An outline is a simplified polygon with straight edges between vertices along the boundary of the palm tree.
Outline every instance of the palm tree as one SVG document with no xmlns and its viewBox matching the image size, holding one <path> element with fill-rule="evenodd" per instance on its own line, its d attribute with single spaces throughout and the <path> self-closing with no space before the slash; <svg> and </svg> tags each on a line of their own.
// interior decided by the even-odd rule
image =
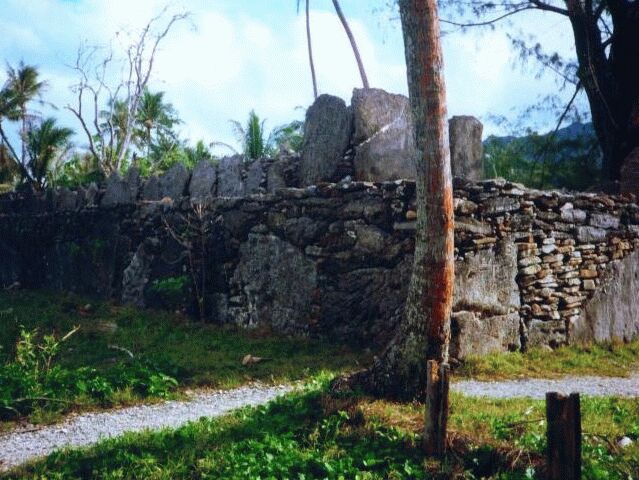
<svg viewBox="0 0 639 480">
<path fill-rule="evenodd" d="M 230 120 L 237 140 L 241 146 L 239 150 L 232 145 L 219 141 L 210 142 L 210 147 L 225 147 L 235 155 L 243 155 L 246 163 L 263 158 L 271 158 L 282 152 L 299 152 L 302 146 L 304 127 L 304 121 L 294 120 L 286 124 L 275 127 L 267 134 L 265 127 L 266 120 L 262 120 L 252 109 L 245 125 L 236 120 Z"/>
<path fill-rule="evenodd" d="M 4 142 L 0 142 L 0 185 L 5 184 L 12 184 L 18 172 L 17 171 L 16 163 L 15 159 Z"/>
<path fill-rule="evenodd" d="M 46 84 L 45 82 L 39 80 L 39 74 L 37 67 L 20 62 L 19 66 L 15 69 L 10 66 L 7 69 L 7 80 L 3 88 L 7 111 L 3 112 L 9 121 L 21 121 L 21 125 L 22 153 L 21 162 L 23 166 L 26 161 L 27 147 L 27 137 L 28 125 L 30 116 L 26 105 L 40 95 Z"/>
<path fill-rule="evenodd" d="M 157 130 L 167 134 L 179 121 L 172 105 L 164 102 L 164 92 L 151 93 L 148 89 L 145 89 L 136 116 L 136 122 L 141 128 L 134 135 L 142 144 L 146 144 L 148 154 L 152 140 L 152 130 Z"/>
<path fill-rule="evenodd" d="M 10 159 L 14 161 L 23 179 L 28 179 L 29 175 L 25 165 L 26 161 L 26 138 L 30 116 L 27 109 L 27 104 L 39 95 L 46 84 L 38 79 L 39 75 L 36 67 L 21 62 L 17 68 L 7 67 L 7 78 L 0 92 L 0 147 L 5 153 L 5 160 Z M 2 125 L 3 119 L 12 122 L 21 122 L 20 134 L 22 147 L 20 156 L 7 137 Z"/>
<path fill-rule="evenodd" d="M 343 13 L 338 0 L 332 0 L 335 10 L 342 24 L 347 35 L 356 60 L 360 75 L 362 80 L 363 86 L 366 89 L 370 88 L 368 80 L 363 64 L 358 47 L 353 34 L 348 23 L 348 22 Z"/>
<path fill-rule="evenodd" d="M 314 62 L 312 47 L 311 31 L 310 26 L 310 0 L 305 0 L 306 31 L 307 39 L 307 46 L 313 87 L 314 99 L 317 99 L 318 95 L 318 90 Z M 297 0 L 297 10 L 299 14 L 300 0 Z"/>
<path fill-rule="evenodd" d="M 272 155 L 273 146 L 272 135 L 266 138 L 264 125 L 266 120 L 261 120 L 254 110 L 251 110 L 245 126 L 236 120 L 229 120 L 233 126 L 234 132 L 238 141 L 241 145 L 241 151 L 246 162 L 249 162 Z M 223 146 L 228 148 L 234 152 L 239 153 L 232 146 L 222 142 L 213 142 L 210 146 Z"/>
<path fill-rule="evenodd" d="M 70 140 L 74 132 L 69 128 L 57 126 L 55 118 L 46 118 L 39 125 L 29 129 L 27 133 L 26 150 L 28 158 L 27 168 L 30 174 L 31 180 L 34 185 L 39 188 L 43 188 L 46 186 L 48 173 L 51 167 L 57 159 L 67 151 L 70 145 Z"/>
</svg>

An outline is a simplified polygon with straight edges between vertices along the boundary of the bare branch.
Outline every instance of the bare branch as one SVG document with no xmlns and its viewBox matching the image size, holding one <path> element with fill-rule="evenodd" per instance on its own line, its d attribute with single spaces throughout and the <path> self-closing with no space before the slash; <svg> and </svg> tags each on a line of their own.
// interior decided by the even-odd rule
<svg viewBox="0 0 639 480">
<path fill-rule="evenodd" d="M 543 2 L 539 0 L 529 0 L 535 7 L 536 9 L 555 13 L 560 14 L 565 16 L 569 16 L 568 10 L 557 7 Z"/>
<path fill-rule="evenodd" d="M 495 18 L 486 21 L 478 22 L 460 23 L 445 19 L 440 19 L 441 22 L 447 24 L 463 28 L 467 27 L 488 26 L 492 25 L 498 22 L 511 16 L 526 10 L 532 10 L 537 8 L 531 6 L 528 6 L 513 10 Z"/>
<path fill-rule="evenodd" d="M 128 154 L 141 99 L 151 77 L 156 55 L 161 42 L 167 35 L 175 23 L 189 17 L 190 13 L 180 13 L 172 16 L 157 35 L 152 35 L 155 26 L 166 14 L 168 7 L 166 7 L 148 22 L 128 47 L 124 49 L 122 80 L 113 87 L 109 80 L 110 75 L 115 59 L 113 49 L 109 46 L 107 55 L 96 64 L 93 57 L 104 47 L 88 47 L 84 45 L 79 48 L 75 64 L 71 67 L 79 75 L 79 83 L 71 88 L 77 93 L 76 106 L 67 105 L 67 109 L 78 118 L 89 143 L 89 149 L 103 172 L 108 173 L 119 169 Z M 91 111 L 92 119 L 88 120 L 83 104 L 85 95 L 90 95 L 92 105 Z M 121 112 L 119 105 L 123 105 Z"/>
</svg>

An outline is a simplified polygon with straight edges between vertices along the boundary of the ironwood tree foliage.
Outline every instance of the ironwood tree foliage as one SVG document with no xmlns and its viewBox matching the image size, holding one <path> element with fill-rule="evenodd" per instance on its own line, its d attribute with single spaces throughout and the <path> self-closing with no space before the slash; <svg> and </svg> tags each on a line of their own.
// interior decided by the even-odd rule
<svg viewBox="0 0 639 480">
<path fill-rule="evenodd" d="M 545 12 L 564 18 L 573 35 L 575 47 L 575 59 L 565 59 L 556 53 L 547 53 L 540 43 L 529 44 L 523 35 L 511 34 L 514 45 L 519 48 L 523 56 L 533 56 L 546 67 L 558 73 L 563 81 L 574 86 L 575 92 L 583 90 L 587 97 L 593 123 L 603 156 L 602 176 L 610 180 L 619 180 L 621 168 L 629 153 L 639 146 L 639 2 L 631 0 L 502 0 L 498 2 L 475 0 L 460 2 L 452 0 L 441 0 L 440 4 L 452 18 L 447 23 L 464 28 L 474 26 L 492 26 L 515 15 L 533 11 Z"/>
</svg>

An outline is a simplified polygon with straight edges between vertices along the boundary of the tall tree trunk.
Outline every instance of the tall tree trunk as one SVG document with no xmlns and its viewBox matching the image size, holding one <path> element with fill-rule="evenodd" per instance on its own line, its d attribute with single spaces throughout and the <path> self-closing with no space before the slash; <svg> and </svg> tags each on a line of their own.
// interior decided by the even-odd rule
<svg viewBox="0 0 639 480">
<path fill-rule="evenodd" d="M 357 64 L 364 88 L 366 89 L 370 88 L 368 80 L 361 57 L 360 53 L 358 48 L 353 34 L 348 23 L 348 22 L 343 13 L 338 0 L 332 0 L 336 12 L 342 24 L 350 42 Z"/>
<path fill-rule="evenodd" d="M 609 59 L 612 73 L 617 82 L 617 101 L 615 106 L 621 129 L 614 165 L 616 175 L 618 179 L 623 162 L 632 151 L 639 146 L 639 3 L 610 1 L 610 11 L 613 23 L 614 32 Z"/>
<path fill-rule="evenodd" d="M 305 5 L 306 26 L 307 42 L 309 62 L 312 80 L 313 87 L 314 99 L 317 99 L 318 95 L 318 90 L 314 62 L 312 47 L 311 31 L 310 26 L 310 0 L 306 0 Z"/>
<path fill-rule="evenodd" d="M 27 132 L 28 128 L 27 123 L 27 111 L 24 105 L 21 109 L 21 128 L 20 132 L 21 142 L 21 157 L 20 161 L 21 165 L 23 171 L 26 171 L 27 155 Z"/>
<path fill-rule="evenodd" d="M 425 324 L 425 350 L 421 367 L 426 360 L 435 360 L 432 364 L 442 374 L 429 375 L 426 399 L 427 407 L 424 443 L 427 454 L 443 454 L 445 446 L 448 394 L 447 386 L 440 383 L 447 380 L 446 369 L 438 366 L 447 363 L 450 334 L 450 318 L 452 311 L 454 276 L 454 215 L 444 72 L 437 4 L 437 0 L 400 0 L 399 4 L 404 40 L 410 101 L 414 121 L 416 146 L 422 157 L 416 162 L 417 226 L 414 264 L 405 313 L 407 324 Z"/>
<path fill-rule="evenodd" d="M 436 0 L 399 0 L 404 39 L 410 98 L 415 127 L 415 138 L 420 157 L 416 159 L 417 171 L 417 224 L 414 263 L 407 301 L 403 312 L 398 312 L 398 328 L 394 337 L 368 370 L 362 371 L 346 379 L 340 379 L 334 384 L 335 389 L 356 385 L 372 394 L 401 399 L 424 398 L 426 382 L 426 360 L 434 360 L 439 363 L 447 362 L 454 277 L 454 234 L 453 201 L 442 56 L 439 34 Z"/>
<path fill-rule="evenodd" d="M 608 5 L 614 28 L 614 34 L 611 39 L 610 56 L 606 56 L 606 47 L 602 40 L 600 28 L 594 15 L 579 0 L 566 0 L 566 5 L 574 35 L 579 68 L 578 74 L 588 98 L 594 128 L 601 147 L 603 158 L 602 171 L 604 179 L 618 182 L 623 161 L 630 152 L 639 145 L 639 4 L 622 1 L 609 1 Z"/>
</svg>

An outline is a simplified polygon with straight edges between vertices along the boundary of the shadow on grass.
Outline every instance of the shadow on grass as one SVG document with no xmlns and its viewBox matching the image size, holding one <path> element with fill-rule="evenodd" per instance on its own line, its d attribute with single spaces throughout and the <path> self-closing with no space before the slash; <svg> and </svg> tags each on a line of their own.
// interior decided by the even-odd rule
<svg viewBox="0 0 639 480">
<path fill-rule="evenodd" d="M 323 393 L 324 387 L 313 390 L 283 397 L 267 406 L 254 409 L 244 409 L 224 418 L 213 420 L 201 420 L 174 431 L 129 435 L 119 439 L 107 441 L 89 449 L 56 453 L 43 462 L 13 473 L 5 478 L 56 478 L 75 479 L 98 478 L 104 479 L 121 478 L 143 479 L 156 478 L 209 478 L 242 479 L 271 478 L 320 479 L 358 478 L 367 479 L 432 478 L 477 478 L 488 475 L 498 478 L 527 478 L 524 463 L 514 467 L 509 453 L 495 446 L 475 447 L 469 439 L 459 436 L 452 438 L 452 452 L 444 462 L 424 462 L 419 433 L 389 425 L 360 407 L 369 400 L 356 396 L 336 398 Z"/>
</svg>

